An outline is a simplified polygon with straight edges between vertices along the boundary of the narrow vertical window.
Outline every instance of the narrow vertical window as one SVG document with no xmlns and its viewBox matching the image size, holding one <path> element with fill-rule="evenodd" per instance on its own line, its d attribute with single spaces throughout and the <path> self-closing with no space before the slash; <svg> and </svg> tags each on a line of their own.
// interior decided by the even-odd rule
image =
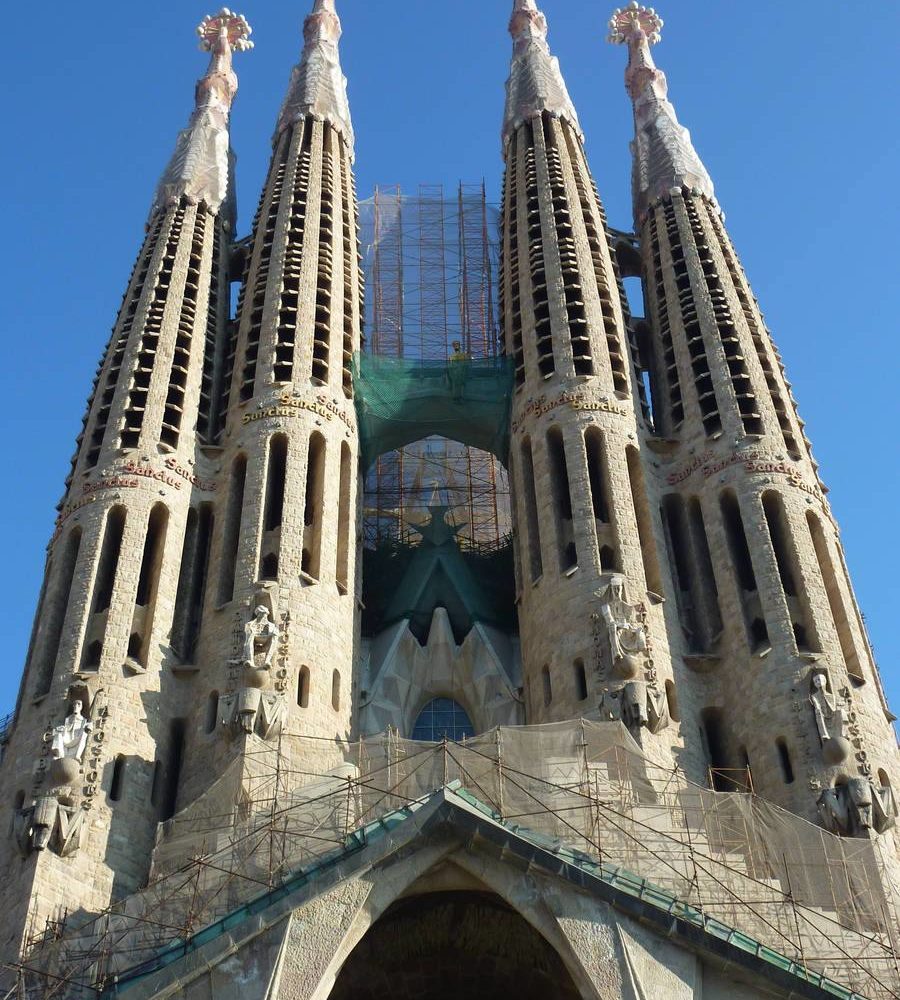
<svg viewBox="0 0 900 1000">
<path fill-rule="evenodd" d="M 685 520 L 684 500 L 679 494 L 669 494 L 664 497 L 661 508 L 672 565 L 680 620 L 687 647 L 692 652 L 704 652 L 704 645 L 694 604 L 694 579 L 692 562 L 690 557 Z"/>
<path fill-rule="evenodd" d="M 103 639 L 91 634 L 97 628 L 101 628 L 102 624 L 95 624 L 95 616 L 109 608 L 117 573 L 125 524 L 125 508 L 116 505 L 108 512 L 94 585 L 87 635 L 81 659 L 81 667 L 85 670 L 98 670 L 101 662 L 103 649 Z"/>
<path fill-rule="evenodd" d="M 526 437 L 522 442 L 520 451 L 521 455 L 521 479 L 524 497 L 531 576 L 532 582 L 538 580 L 542 574 L 542 568 L 541 547 L 535 487 L 533 459 L 530 439 Z"/>
<path fill-rule="evenodd" d="M 795 776 L 789 751 L 786 742 L 783 738 L 779 738 L 776 742 L 776 748 L 782 772 L 783 779 L 786 784 L 794 783 Z"/>
<path fill-rule="evenodd" d="M 849 618 L 838 581 L 826 538 L 819 520 L 814 512 L 807 511 L 806 518 L 814 548 L 819 569 L 825 589 L 843 657 L 849 674 L 858 681 L 864 680 L 860 659 L 854 642 Z"/>
<path fill-rule="evenodd" d="M 550 468 L 551 493 L 553 498 L 560 570 L 564 572 L 577 566 L 577 557 L 573 526 L 572 505 L 566 456 L 562 432 L 559 427 L 551 427 L 546 434 L 546 443 Z"/>
<path fill-rule="evenodd" d="M 109 609 L 120 555 L 125 523 L 125 508 L 116 505 L 108 513 L 101 549 L 100 559 L 95 580 L 94 591 L 91 613 L 94 614 Z"/>
<path fill-rule="evenodd" d="M 304 541 L 302 559 L 302 570 L 313 580 L 318 580 L 320 575 L 323 508 L 324 498 L 325 440 L 321 434 L 314 431 L 309 440 L 306 482 L 304 520 Z"/>
<path fill-rule="evenodd" d="M 640 456 L 636 448 L 629 445 L 626 449 L 627 467 L 638 532 L 646 584 L 648 590 L 656 594 L 663 594 L 658 560 L 651 521 L 651 512 L 646 492 Z"/>
<path fill-rule="evenodd" d="M 172 647 L 184 662 L 191 662 L 194 655 L 201 621 L 203 603 L 206 587 L 213 522 L 212 504 L 203 503 L 189 511 L 183 545 L 171 641 Z"/>
<path fill-rule="evenodd" d="M 304 665 L 300 669 L 298 677 L 297 696 L 297 705 L 302 708 L 307 708 L 309 704 L 310 684 L 310 672 L 308 667 Z"/>
<path fill-rule="evenodd" d="M 50 690 L 54 669 L 61 642 L 63 627 L 71 593 L 73 579 L 81 542 L 81 527 L 75 527 L 67 537 L 53 583 L 49 587 L 45 601 L 41 605 L 39 614 L 43 619 L 44 633 L 43 642 L 37 645 L 34 668 L 36 677 L 33 697 L 40 697 Z"/>
<path fill-rule="evenodd" d="M 116 802 L 121 799 L 125 774 L 126 764 L 126 758 L 120 754 L 115 757 L 113 765 L 109 796 L 110 801 Z"/>
<path fill-rule="evenodd" d="M 169 741 L 165 771 L 164 793 L 161 809 L 161 817 L 163 821 L 170 819 L 176 812 L 177 800 L 184 753 L 185 729 L 184 719 L 173 719 L 170 726 Z"/>
<path fill-rule="evenodd" d="M 280 551 L 280 530 L 282 525 L 287 463 L 287 437 L 283 434 L 272 435 L 269 443 L 263 515 L 263 529 L 259 575 L 261 579 L 277 581 Z"/>
<path fill-rule="evenodd" d="M 145 540 L 137 591 L 135 601 L 136 605 L 133 622 L 133 648 L 129 648 L 129 655 L 146 667 L 151 639 L 151 635 L 168 522 L 168 510 L 165 505 L 160 503 L 155 505 L 150 512 Z"/>
<path fill-rule="evenodd" d="M 707 752 L 710 771 L 710 784 L 716 791 L 734 791 L 734 785 L 728 776 L 735 770 L 729 766 L 730 760 L 726 752 L 723 721 L 721 708 L 707 708 L 701 712 L 701 730 Z"/>
<path fill-rule="evenodd" d="M 224 605 L 233 599 L 236 571 L 236 564 L 238 552 L 247 466 L 246 456 L 240 455 L 235 458 L 231 471 L 223 537 L 218 592 L 218 604 Z"/>
<path fill-rule="evenodd" d="M 219 692 L 214 690 L 209 695 L 207 699 L 204 729 L 205 733 L 210 734 L 214 732 L 216 728 L 218 720 L 219 696 Z"/>
<path fill-rule="evenodd" d="M 335 711 L 339 711 L 341 704 L 341 676 L 339 670 L 334 670 L 332 676 L 332 706 Z"/>
<path fill-rule="evenodd" d="M 774 491 L 766 491 L 762 497 L 763 510 L 782 586 L 783 595 L 791 618 L 795 640 L 799 650 L 810 650 L 818 645 L 808 610 L 808 601 L 798 563 L 790 541 L 790 530 L 782 497 Z"/>
<path fill-rule="evenodd" d="M 673 680 L 665 680 L 665 691 L 668 713 L 672 721 L 676 722 L 680 722 L 680 712 L 676 688 Z"/>
<path fill-rule="evenodd" d="M 749 642 L 752 649 L 756 650 L 769 645 L 767 626 L 763 617 L 757 589 L 757 583 L 737 497 L 731 490 L 723 492 L 720 498 L 720 507 L 736 582 L 738 587 Z"/>
<path fill-rule="evenodd" d="M 336 581 L 339 592 L 345 595 L 349 589 L 349 560 L 352 517 L 351 510 L 351 454 L 349 445 L 345 440 L 341 445 L 339 495 L 337 551 L 336 558 Z"/>
<path fill-rule="evenodd" d="M 608 471 L 604 453 L 604 444 L 602 431 L 594 426 L 586 429 L 584 436 L 593 514 L 595 520 L 604 524 L 608 524 L 610 520 L 609 513 Z"/>
<path fill-rule="evenodd" d="M 688 528 L 695 565 L 695 577 L 698 587 L 698 598 L 699 608 L 706 632 L 708 646 L 712 647 L 723 630 L 718 593 L 702 508 L 699 499 L 695 497 L 687 501 Z"/>
<path fill-rule="evenodd" d="M 552 701 L 552 684 L 549 665 L 545 665 L 542 670 L 543 702 L 545 706 L 549 706 Z"/>
<path fill-rule="evenodd" d="M 573 666 L 576 697 L 580 702 L 586 700 L 588 696 L 587 680 L 584 663 L 582 659 L 575 659 Z"/>
</svg>

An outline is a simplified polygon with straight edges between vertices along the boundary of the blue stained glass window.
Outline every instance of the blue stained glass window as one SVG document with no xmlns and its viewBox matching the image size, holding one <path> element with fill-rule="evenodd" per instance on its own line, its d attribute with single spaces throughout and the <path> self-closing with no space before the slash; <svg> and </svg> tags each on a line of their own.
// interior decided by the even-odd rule
<svg viewBox="0 0 900 1000">
<path fill-rule="evenodd" d="M 474 728 L 465 710 L 454 700 L 444 697 L 439 697 L 428 702 L 421 711 L 412 731 L 411 739 L 421 741 L 439 742 L 446 736 L 448 740 L 457 741 L 474 736 Z"/>
</svg>

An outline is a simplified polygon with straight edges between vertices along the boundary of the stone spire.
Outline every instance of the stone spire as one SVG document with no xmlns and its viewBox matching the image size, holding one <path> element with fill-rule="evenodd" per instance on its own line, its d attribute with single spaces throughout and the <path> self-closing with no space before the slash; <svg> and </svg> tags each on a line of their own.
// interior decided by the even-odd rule
<svg viewBox="0 0 900 1000">
<path fill-rule="evenodd" d="M 628 44 L 629 60 L 625 75 L 626 87 L 634 105 L 635 139 L 632 144 L 633 162 L 633 195 L 635 220 L 638 225 L 649 205 L 675 188 L 688 187 L 715 203 L 713 183 L 706 169 L 693 147 L 688 130 L 679 124 L 674 107 L 668 99 L 666 76 L 655 65 L 649 47 L 658 42 L 663 22 L 654 9 L 632 2 L 628 7 L 616 10 L 610 20 L 608 41 L 614 44 Z"/>
<path fill-rule="evenodd" d="M 196 105 L 187 128 L 179 134 L 174 153 L 158 184 L 151 210 L 151 217 L 183 197 L 192 204 L 205 203 L 213 213 L 217 213 L 228 195 L 230 170 L 230 144 L 228 126 L 230 109 L 238 88 L 238 81 L 232 67 L 232 52 L 251 49 L 254 45 L 249 39 L 252 30 L 244 17 L 223 7 L 218 14 L 205 17 L 197 29 L 201 50 L 212 52 L 207 73 L 198 81 L 196 89 Z"/>
<path fill-rule="evenodd" d="M 545 17 L 533 0 L 515 0 L 509 28 L 514 44 L 510 73 L 506 86 L 506 101 L 502 133 L 504 147 L 517 126 L 545 111 L 555 116 L 566 119 L 581 136 L 577 114 L 568 92 L 560 70 L 558 59 L 552 56 L 547 41 L 548 25 Z"/>
<path fill-rule="evenodd" d="M 354 139 L 347 93 L 347 81 L 341 70 L 338 43 L 341 36 L 341 24 L 335 9 L 334 0 L 315 0 L 313 9 L 304 22 L 304 46 L 299 63 L 293 69 L 287 94 L 278 118 L 276 136 L 305 116 L 329 122 L 343 133 L 346 143 L 352 154 Z"/>
</svg>

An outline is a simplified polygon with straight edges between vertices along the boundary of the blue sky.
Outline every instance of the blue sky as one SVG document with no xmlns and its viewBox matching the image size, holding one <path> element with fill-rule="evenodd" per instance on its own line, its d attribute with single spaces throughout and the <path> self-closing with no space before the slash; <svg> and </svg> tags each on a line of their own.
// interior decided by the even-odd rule
<svg viewBox="0 0 900 1000">
<path fill-rule="evenodd" d="M 898 601 L 898 409 L 895 335 L 900 302 L 896 237 L 900 223 L 900 133 L 895 124 L 900 72 L 890 43 L 900 30 L 900 4 L 883 4 L 877 15 L 853 16 L 847 4 L 812 0 L 735 2 L 670 0 L 659 11 L 667 21 L 654 56 L 669 76 L 670 94 L 715 182 L 731 233 L 782 352 L 842 529 L 848 561 L 893 704 L 900 707 L 900 633 L 894 627 Z M 42 571 L 43 556 L 93 372 L 108 335 L 140 241 L 153 186 L 192 107 L 193 85 L 207 58 L 196 50 L 193 27 L 212 8 L 187 0 L 135 4 L 94 0 L 67 14 L 39 4 L 9 4 L 4 12 L 5 50 L 0 65 L 0 100 L 6 140 L 0 170 L 6 221 L 0 256 L 7 363 L 0 366 L 5 428 L 6 486 L 0 496 L 6 539 L 0 596 L 8 626 L 0 682 L 0 712 L 13 705 Z M 375 186 L 484 181 L 496 200 L 501 172 L 499 132 L 509 52 L 507 0 L 456 0 L 452 3 L 338 0 L 344 26 L 342 53 L 357 136 L 357 184 L 362 198 Z M 613 226 L 629 229 L 630 108 L 622 85 L 625 51 L 604 44 L 607 8 L 594 0 L 544 0 L 552 41 L 587 135 L 588 156 Z M 241 86 L 233 116 L 242 235 L 254 214 L 277 110 L 298 49 L 305 3 L 252 0 L 242 9 L 254 27 L 255 51 L 236 57 Z"/>
</svg>

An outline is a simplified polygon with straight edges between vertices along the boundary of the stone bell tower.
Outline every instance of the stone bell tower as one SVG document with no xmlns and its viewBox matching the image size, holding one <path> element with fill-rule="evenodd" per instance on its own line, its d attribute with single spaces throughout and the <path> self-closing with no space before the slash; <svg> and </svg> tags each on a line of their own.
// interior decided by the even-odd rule
<svg viewBox="0 0 900 1000">
<path fill-rule="evenodd" d="M 604 211 L 587 163 L 580 126 L 557 62 L 548 49 L 546 19 L 531 0 L 516 0 L 509 27 L 514 42 L 503 129 L 505 168 L 502 215 L 501 309 L 506 351 L 515 367 L 510 466 L 515 513 L 519 616 L 528 723 L 575 718 L 600 705 L 603 718 L 621 718 L 640 740 L 651 740 L 668 726 L 674 684 L 667 635 L 663 555 L 640 448 L 644 427 L 616 261 L 611 250 Z M 669 728 L 658 744 L 669 746 L 678 736 Z"/>
<path fill-rule="evenodd" d="M 726 229 L 709 175 L 667 96 L 666 77 L 654 64 L 650 49 L 659 40 L 662 21 L 653 10 L 633 3 L 612 17 L 610 41 L 628 46 L 626 87 L 634 105 L 633 184 L 635 230 L 639 234 L 649 333 L 642 362 L 651 377 L 654 433 L 646 475 L 657 478 L 667 557 L 674 583 L 678 618 L 671 638 L 686 666 L 680 686 L 683 726 L 701 734 L 709 764 L 721 773 L 752 767 L 754 791 L 839 833 L 882 830 L 894 820 L 892 786 L 898 779 L 892 722 L 846 568 L 838 531 L 777 351 Z"/>
<path fill-rule="evenodd" d="M 208 448 L 214 441 L 222 362 L 220 347 L 228 310 L 228 250 L 234 223 L 228 121 L 238 82 L 232 68 L 232 52 L 251 48 L 246 20 L 225 9 L 199 26 L 201 48 L 211 53 L 209 68 L 196 87 L 196 107 L 155 193 L 144 240 L 96 380 L 48 553 L 44 581 L 2 776 L 2 795 L 15 805 L 15 835 L 0 846 L 0 869 L 6 890 L 5 950 L 17 951 L 26 934 L 44 932 L 45 922 L 98 909 L 137 887 L 146 877 L 157 824 L 170 810 L 174 777 L 170 767 L 172 705 L 182 700 L 181 654 L 169 637 L 177 628 L 177 596 L 183 540 L 199 508 L 215 496 L 214 467 Z"/>
<path fill-rule="evenodd" d="M 358 443 L 351 377 L 351 356 L 359 349 L 362 299 L 357 206 L 352 168 L 353 131 L 338 49 L 341 26 L 332 0 L 317 0 L 303 27 L 304 45 L 276 124 L 270 166 L 246 253 L 237 317 L 226 351 L 220 490 L 206 517 L 207 550 L 197 552 L 198 575 L 209 580 L 198 600 L 191 662 L 197 668 L 196 695 L 185 716 L 186 740 L 179 803 L 189 803 L 221 770 L 225 761 L 260 739 L 272 742 L 283 728 L 308 737 L 349 738 L 351 729 L 353 665 L 359 642 L 358 529 Z"/>
</svg>

